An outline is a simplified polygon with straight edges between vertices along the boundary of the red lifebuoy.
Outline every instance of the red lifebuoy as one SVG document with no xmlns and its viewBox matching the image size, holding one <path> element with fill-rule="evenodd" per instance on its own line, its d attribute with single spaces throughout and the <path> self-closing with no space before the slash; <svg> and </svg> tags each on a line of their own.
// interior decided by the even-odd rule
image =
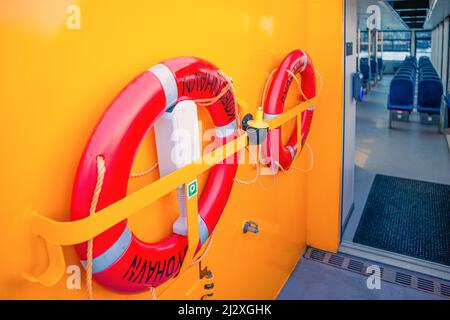
<svg viewBox="0 0 450 320">
<path fill-rule="evenodd" d="M 293 76 L 297 74 L 301 74 L 301 88 L 305 98 L 308 99 L 314 98 L 316 94 L 315 70 L 311 59 L 303 50 L 296 50 L 287 55 L 277 70 L 270 85 L 266 100 L 263 107 L 266 120 L 277 118 L 276 117 L 283 113 L 286 99 L 290 86 L 294 80 Z M 290 167 L 299 148 L 298 146 L 296 129 L 285 147 L 282 143 L 281 127 L 270 130 L 265 146 L 266 156 L 271 161 L 277 161 L 282 167 L 286 169 Z M 302 126 L 300 150 L 302 149 L 309 133 L 313 115 L 314 107 L 312 107 L 302 113 Z"/>
<path fill-rule="evenodd" d="M 229 80 L 215 66 L 204 60 L 191 57 L 182 57 L 165 61 L 142 73 L 123 89 L 105 112 L 89 140 L 80 161 L 73 189 L 71 215 L 72 221 L 88 217 L 97 177 L 97 157 L 101 156 L 104 160 L 106 170 L 101 191 L 96 209 L 98 211 L 126 197 L 128 180 L 136 152 L 144 136 L 162 114 L 171 110 L 179 101 L 214 98 L 229 84 Z M 120 292 L 135 293 L 148 290 L 161 284 L 179 273 L 187 248 L 187 237 L 173 233 L 165 239 L 156 243 L 146 243 L 136 238 L 129 229 L 126 219 L 93 239 L 93 278 L 104 287 Z M 207 182 L 199 201 L 199 217 L 200 241 L 197 251 L 213 231 L 228 200 L 237 170 L 237 154 L 212 167 Z M 230 88 L 218 101 L 207 107 L 216 129 L 216 144 L 220 145 L 237 137 L 237 128 L 235 110 L 235 96 Z M 85 262 L 87 254 L 87 243 L 82 243 L 75 246 L 80 259 Z"/>
</svg>

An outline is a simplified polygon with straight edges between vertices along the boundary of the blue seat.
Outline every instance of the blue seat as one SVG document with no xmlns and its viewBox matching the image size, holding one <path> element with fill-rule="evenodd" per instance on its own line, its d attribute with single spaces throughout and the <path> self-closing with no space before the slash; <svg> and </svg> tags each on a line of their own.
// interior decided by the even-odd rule
<svg viewBox="0 0 450 320">
<path fill-rule="evenodd" d="M 380 58 L 377 58 L 378 68 L 378 73 L 381 75 L 382 74 L 384 70 L 383 60 L 380 56 Z"/>
<path fill-rule="evenodd" d="M 398 72 L 395 76 L 394 78 L 401 77 L 407 77 L 413 81 L 414 83 L 416 79 L 416 78 L 415 74 L 414 74 L 407 72 Z"/>
<path fill-rule="evenodd" d="M 419 72 L 423 72 L 430 71 L 436 72 L 436 71 L 433 66 L 426 66 L 428 67 L 423 67 L 419 69 Z"/>
<path fill-rule="evenodd" d="M 440 77 L 437 75 L 425 75 L 420 77 L 419 78 L 419 82 L 423 81 L 424 80 L 428 80 L 432 79 L 439 80 L 440 82 Z"/>
<path fill-rule="evenodd" d="M 432 67 L 428 67 L 426 68 L 421 68 L 419 71 L 419 73 L 423 73 L 430 72 L 437 73 L 435 69 Z"/>
<path fill-rule="evenodd" d="M 440 78 L 438 74 L 435 72 L 423 72 L 425 73 L 420 73 L 419 75 L 419 79 L 422 79 L 431 77 L 435 77 Z"/>
<path fill-rule="evenodd" d="M 378 73 L 379 72 L 378 67 L 378 63 L 376 59 L 371 59 L 371 66 L 370 64 L 371 70 L 371 79 L 374 79 Z"/>
<path fill-rule="evenodd" d="M 433 66 L 430 64 L 431 65 L 426 64 L 428 65 L 422 65 L 419 67 L 419 71 L 425 70 L 428 69 L 435 70 Z"/>
<path fill-rule="evenodd" d="M 423 69 L 419 71 L 419 75 L 422 74 L 430 73 L 434 74 L 438 74 L 435 70 L 430 68 L 431 69 Z"/>
<path fill-rule="evenodd" d="M 441 80 L 435 79 L 425 79 L 419 82 L 418 99 L 418 106 L 417 110 L 421 113 L 434 114 L 440 114 L 441 103 L 443 94 L 443 85 Z"/>
<path fill-rule="evenodd" d="M 414 95 L 415 91 L 414 82 L 410 79 L 406 77 L 397 77 L 392 80 L 390 87 L 390 93 L 388 99 L 388 110 L 398 110 L 411 112 L 414 108 Z"/>
<path fill-rule="evenodd" d="M 416 75 L 416 72 L 412 70 L 402 69 L 401 69 L 396 73 L 399 74 L 408 74 L 414 76 Z"/>
<path fill-rule="evenodd" d="M 410 61 L 406 61 L 408 62 L 404 62 L 403 65 L 404 66 L 406 66 L 416 68 L 417 66 L 416 62 Z"/>
<path fill-rule="evenodd" d="M 366 85 L 371 78 L 371 74 L 370 69 L 368 64 L 364 64 L 362 63 L 360 67 L 361 74 L 363 75 L 363 85 Z"/>
<path fill-rule="evenodd" d="M 416 82 L 414 78 L 410 75 L 406 74 L 400 74 L 396 75 L 393 79 L 394 80 L 400 79 L 405 80 L 405 79 L 410 81 L 414 83 Z"/>
<path fill-rule="evenodd" d="M 416 73 L 412 70 L 405 69 L 402 69 L 398 70 L 397 74 L 403 74 L 407 73 L 408 74 L 413 75 Z"/>
</svg>

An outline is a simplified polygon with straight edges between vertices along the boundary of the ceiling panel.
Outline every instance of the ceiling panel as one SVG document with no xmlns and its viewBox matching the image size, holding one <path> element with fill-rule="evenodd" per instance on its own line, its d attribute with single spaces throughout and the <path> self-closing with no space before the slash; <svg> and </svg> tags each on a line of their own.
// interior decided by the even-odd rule
<svg viewBox="0 0 450 320">
<path fill-rule="evenodd" d="M 429 13 L 431 0 L 394 0 L 392 1 L 387 1 L 389 4 L 408 26 L 411 29 L 424 29 L 424 24 Z"/>
<path fill-rule="evenodd" d="M 381 8 L 382 22 L 382 30 L 408 30 L 413 29 L 417 30 L 434 28 L 437 24 L 443 21 L 446 17 L 450 16 L 450 0 L 389 0 L 385 1 L 377 0 L 358 0 L 359 29 L 367 29 L 367 20 L 369 16 L 366 11 L 369 5 L 377 5 Z"/>
<path fill-rule="evenodd" d="M 438 0 L 434 1 L 431 1 L 431 9 L 428 20 L 427 20 L 425 24 L 425 28 L 430 29 L 432 29 L 450 15 L 450 1 L 448 0 Z"/>
<path fill-rule="evenodd" d="M 363 30 L 367 29 L 367 19 L 370 17 L 367 13 L 367 8 L 371 5 L 378 5 L 381 10 L 381 28 L 384 30 L 409 30 L 409 27 L 407 25 L 386 1 L 374 0 L 358 0 L 358 6 L 359 28 Z"/>
</svg>

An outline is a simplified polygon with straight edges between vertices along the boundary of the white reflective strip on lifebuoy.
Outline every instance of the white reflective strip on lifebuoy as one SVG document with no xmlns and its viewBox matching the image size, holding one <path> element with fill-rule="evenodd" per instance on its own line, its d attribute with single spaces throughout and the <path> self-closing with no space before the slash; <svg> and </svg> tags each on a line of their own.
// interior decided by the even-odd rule
<svg viewBox="0 0 450 320">
<path fill-rule="evenodd" d="M 199 216 L 199 238 L 202 245 L 206 242 L 209 236 L 209 232 L 206 224 L 200 215 Z"/>
<path fill-rule="evenodd" d="M 264 115 L 264 119 L 267 120 L 271 120 L 276 118 L 280 116 L 280 114 L 269 114 L 265 113 Z"/>
<path fill-rule="evenodd" d="M 301 50 L 303 54 L 304 60 L 304 62 L 302 68 L 300 72 L 301 73 L 306 69 L 308 62 L 308 57 L 305 51 Z"/>
<path fill-rule="evenodd" d="M 209 236 L 209 231 L 205 222 L 202 217 L 198 214 L 199 232 L 199 239 L 202 245 L 205 243 Z M 185 217 L 183 218 L 183 222 L 186 226 L 183 231 L 179 230 L 180 231 L 174 231 L 174 233 L 182 236 L 186 236 L 188 235 L 187 228 L 187 218 Z"/>
<path fill-rule="evenodd" d="M 93 274 L 101 272 L 105 270 L 115 263 L 122 256 L 129 246 L 131 242 L 132 236 L 130 229 L 126 226 L 123 232 L 113 245 L 100 255 L 94 258 L 92 262 L 92 272 Z M 81 261 L 82 264 L 86 269 L 87 261 Z"/>
<path fill-rule="evenodd" d="M 316 106 L 312 106 L 306 110 L 310 111 L 314 111 L 315 107 Z"/>
<path fill-rule="evenodd" d="M 228 124 L 224 126 L 219 127 L 215 127 L 217 137 L 221 138 L 225 138 L 230 136 L 236 132 L 237 131 L 237 127 L 236 120 L 234 120 Z"/>
<path fill-rule="evenodd" d="M 288 146 L 285 147 L 289 150 L 289 151 L 291 155 L 292 160 L 294 160 L 295 156 L 295 151 L 293 147 L 288 145 Z"/>
<path fill-rule="evenodd" d="M 166 65 L 162 64 L 159 64 L 147 70 L 154 74 L 159 80 L 163 88 L 165 94 L 166 100 L 166 111 L 171 111 L 175 105 L 178 99 L 178 90 L 176 80 L 170 69 Z"/>
</svg>

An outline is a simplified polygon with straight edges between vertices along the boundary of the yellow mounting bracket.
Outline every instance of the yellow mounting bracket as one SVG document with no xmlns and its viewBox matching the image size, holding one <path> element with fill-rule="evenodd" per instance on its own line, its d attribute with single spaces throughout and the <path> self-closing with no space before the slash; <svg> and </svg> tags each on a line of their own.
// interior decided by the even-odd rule
<svg viewBox="0 0 450 320">
<path fill-rule="evenodd" d="M 262 107 L 258 107 L 254 120 L 249 120 L 247 124 L 251 127 L 257 129 L 268 129 L 269 125 L 265 120 L 264 122 L 264 113 Z"/>
<path fill-rule="evenodd" d="M 24 272 L 23 277 L 29 281 L 47 286 L 51 286 L 57 283 L 63 276 L 66 269 L 62 246 L 69 246 L 88 241 L 156 201 L 182 184 L 186 185 L 196 179 L 200 175 L 218 163 L 233 155 L 235 152 L 243 150 L 247 145 L 247 134 L 244 133 L 234 140 L 204 155 L 201 159 L 174 172 L 160 179 L 90 216 L 80 220 L 68 222 L 55 221 L 37 212 L 32 212 L 32 229 L 35 236 L 40 237 L 46 241 L 49 263 L 45 272 L 38 277 Z M 189 245 L 185 260 L 179 274 L 183 273 L 191 264 L 195 257 L 195 253 L 199 239 L 198 221 L 197 196 L 194 196 L 187 200 L 188 240 Z M 296 117 L 299 126 L 301 126 L 301 113 L 316 104 L 316 99 L 312 99 L 297 106 L 282 114 L 278 118 L 267 121 L 269 128 L 276 128 Z M 163 291 L 176 279 L 172 279 L 159 287 L 157 291 Z"/>
<path fill-rule="evenodd" d="M 299 120 L 301 125 L 301 114 L 305 111 L 310 108 L 313 108 L 317 103 L 318 99 L 316 98 L 312 98 L 312 99 L 305 101 L 298 105 L 283 113 L 277 117 L 273 119 L 268 120 L 264 120 L 269 124 L 269 129 L 273 129 L 277 128 L 286 123 L 294 118 L 298 118 L 296 119 Z M 302 130 L 297 130 L 300 131 Z"/>
<path fill-rule="evenodd" d="M 269 120 L 265 120 L 269 125 L 269 129 L 277 128 L 294 118 L 296 118 L 297 130 L 297 143 L 300 149 L 302 133 L 302 113 L 310 108 L 314 108 L 317 104 L 318 99 L 319 98 L 315 97 L 300 104 L 296 106 L 285 112 L 276 118 Z M 296 152 L 295 156 L 293 160 L 294 161 L 296 160 L 300 153 L 301 152 Z"/>
<path fill-rule="evenodd" d="M 80 220 L 68 222 L 55 221 L 36 212 L 32 212 L 32 228 L 34 235 L 42 238 L 46 241 L 49 260 L 48 269 L 41 276 L 34 276 L 27 273 L 23 275 L 27 280 L 47 286 L 51 286 L 57 283 L 65 273 L 65 264 L 62 247 L 82 243 L 98 235 L 159 199 L 182 184 L 187 184 L 195 179 L 201 174 L 220 162 L 231 156 L 236 152 L 245 149 L 248 137 L 244 134 L 235 139 L 205 155 L 201 159 L 162 178 L 90 216 Z M 197 197 L 195 196 L 187 200 L 188 239 L 189 247 L 182 269 L 183 271 L 191 264 L 199 238 L 198 227 Z"/>
</svg>

